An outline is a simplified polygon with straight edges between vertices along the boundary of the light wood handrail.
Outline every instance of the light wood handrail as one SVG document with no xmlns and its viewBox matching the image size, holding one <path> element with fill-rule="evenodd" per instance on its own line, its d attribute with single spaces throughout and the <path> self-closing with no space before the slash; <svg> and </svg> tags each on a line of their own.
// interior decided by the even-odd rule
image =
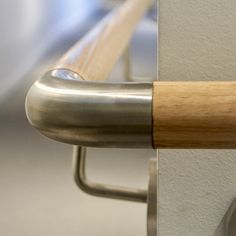
<svg viewBox="0 0 236 236">
<path fill-rule="evenodd" d="M 99 81 L 106 80 L 113 68 L 113 67 L 125 49 L 139 20 L 151 5 L 152 1 L 150 0 L 125 0 L 127 1 L 109 14 L 89 33 L 65 54 L 59 62 L 55 65 L 54 69 L 68 69 L 78 74 L 82 79 L 87 80 Z"/>
<path fill-rule="evenodd" d="M 231 81 L 219 82 L 215 81 L 203 82 L 198 82 L 154 82 L 153 97 L 153 146 L 160 148 L 214 148 L 218 149 L 223 148 L 236 148 L 236 82 Z"/>
</svg>

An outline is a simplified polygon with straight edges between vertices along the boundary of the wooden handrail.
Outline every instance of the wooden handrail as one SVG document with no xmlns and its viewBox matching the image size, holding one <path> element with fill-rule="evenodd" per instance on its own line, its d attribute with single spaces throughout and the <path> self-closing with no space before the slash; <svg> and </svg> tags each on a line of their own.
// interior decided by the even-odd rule
<svg viewBox="0 0 236 236">
<path fill-rule="evenodd" d="M 217 149 L 224 148 L 236 148 L 236 82 L 231 81 L 219 82 L 215 81 L 203 82 L 159 82 L 154 82 L 153 97 L 153 146 L 157 148 L 213 148 Z"/>
<path fill-rule="evenodd" d="M 127 46 L 127 45 L 138 22 L 151 5 L 152 1 L 150 0 L 125 0 L 127 1 L 109 14 L 89 33 L 65 54 L 61 60 L 55 65 L 54 69 L 68 69 L 78 74 L 82 79 L 87 80 L 99 81 L 106 80 L 120 56 Z"/>
</svg>

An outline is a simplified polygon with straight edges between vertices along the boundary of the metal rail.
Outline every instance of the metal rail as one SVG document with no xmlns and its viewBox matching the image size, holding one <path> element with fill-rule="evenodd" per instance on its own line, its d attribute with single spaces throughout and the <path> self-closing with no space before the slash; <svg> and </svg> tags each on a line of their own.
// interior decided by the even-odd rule
<svg viewBox="0 0 236 236">
<path fill-rule="evenodd" d="M 152 148 L 152 83 L 109 83 L 85 81 L 81 79 L 79 75 L 68 70 L 57 69 L 49 72 L 34 84 L 28 93 L 26 101 L 27 116 L 31 124 L 43 134 L 48 137 L 62 142 L 80 146 L 95 147 L 143 148 Z"/>
</svg>

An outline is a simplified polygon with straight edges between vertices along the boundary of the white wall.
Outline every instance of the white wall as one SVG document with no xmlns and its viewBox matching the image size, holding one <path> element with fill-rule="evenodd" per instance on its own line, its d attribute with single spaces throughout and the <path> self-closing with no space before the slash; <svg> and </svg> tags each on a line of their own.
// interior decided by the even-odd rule
<svg viewBox="0 0 236 236">
<path fill-rule="evenodd" d="M 159 79 L 163 81 L 170 80 L 236 80 L 236 1 L 232 0 L 160 0 L 160 66 Z M 228 207 L 236 195 L 236 151 L 232 150 L 211 151 L 187 150 L 183 151 L 167 150 L 165 151 L 160 151 L 159 166 L 159 236 L 213 236 L 218 226 Z"/>
</svg>

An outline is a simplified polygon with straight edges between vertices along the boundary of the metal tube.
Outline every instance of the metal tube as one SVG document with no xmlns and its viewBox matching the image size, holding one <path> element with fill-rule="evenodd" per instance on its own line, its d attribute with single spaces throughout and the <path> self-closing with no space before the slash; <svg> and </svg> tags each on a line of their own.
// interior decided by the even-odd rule
<svg viewBox="0 0 236 236">
<path fill-rule="evenodd" d="M 58 69 L 49 72 L 34 84 L 28 93 L 26 100 L 26 110 L 27 116 L 31 124 L 47 137 L 63 142 L 80 146 L 101 147 L 136 148 L 152 148 L 152 83 L 107 83 L 101 82 L 83 81 L 78 74 L 67 70 Z"/>
<path fill-rule="evenodd" d="M 98 196 L 108 198 L 139 202 L 146 203 L 147 201 L 147 190 L 137 189 L 118 186 L 108 185 L 98 183 L 94 182 L 91 181 L 87 178 L 85 169 L 86 163 L 86 148 L 77 146 L 75 147 L 74 148 L 73 164 L 74 172 L 74 178 L 77 185 L 80 189 L 89 194 L 94 196 Z"/>
</svg>

